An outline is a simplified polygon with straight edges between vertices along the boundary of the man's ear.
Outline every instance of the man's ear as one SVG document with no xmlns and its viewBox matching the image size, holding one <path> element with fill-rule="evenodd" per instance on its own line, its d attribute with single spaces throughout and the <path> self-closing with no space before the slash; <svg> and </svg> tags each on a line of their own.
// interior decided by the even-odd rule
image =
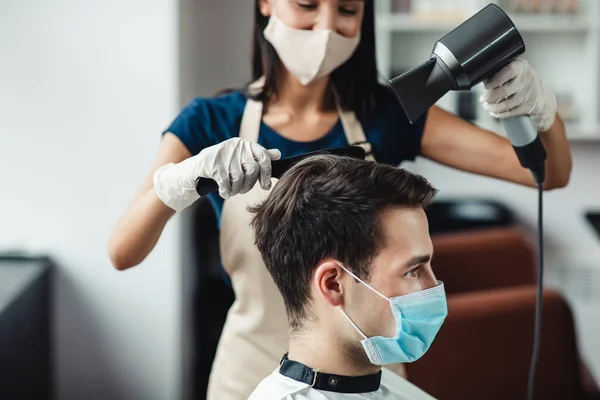
<svg viewBox="0 0 600 400">
<path fill-rule="evenodd" d="M 331 260 L 327 260 L 318 265 L 313 276 L 313 281 L 317 294 L 326 302 L 335 307 L 343 304 L 344 287 L 341 278 L 345 275 L 343 269 L 335 262 Z"/>
<path fill-rule="evenodd" d="M 266 17 L 270 17 L 272 12 L 271 0 L 259 0 L 258 4 L 261 14 Z"/>
</svg>

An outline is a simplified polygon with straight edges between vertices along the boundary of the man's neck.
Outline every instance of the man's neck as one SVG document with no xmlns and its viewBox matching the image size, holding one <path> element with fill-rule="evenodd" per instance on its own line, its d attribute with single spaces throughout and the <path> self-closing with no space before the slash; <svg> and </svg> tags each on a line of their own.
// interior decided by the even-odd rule
<svg viewBox="0 0 600 400">
<path fill-rule="evenodd" d="M 333 104 L 330 94 L 328 90 L 330 81 L 329 77 L 320 78 L 306 85 L 302 85 L 301 82 L 284 68 L 282 68 L 283 72 L 280 77 L 278 83 L 278 94 L 274 101 L 278 108 L 290 110 L 294 114 L 300 114 L 311 113 L 317 111 L 327 111 Z"/>
<path fill-rule="evenodd" d="M 290 339 L 288 357 L 289 359 L 303 364 L 309 367 L 325 373 L 346 376 L 362 376 L 374 374 L 380 371 L 381 367 L 371 364 L 366 357 L 356 356 L 356 352 L 344 345 L 342 341 L 330 335 L 320 335 L 314 332 L 307 330 L 291 335 Z"/>
</svg>

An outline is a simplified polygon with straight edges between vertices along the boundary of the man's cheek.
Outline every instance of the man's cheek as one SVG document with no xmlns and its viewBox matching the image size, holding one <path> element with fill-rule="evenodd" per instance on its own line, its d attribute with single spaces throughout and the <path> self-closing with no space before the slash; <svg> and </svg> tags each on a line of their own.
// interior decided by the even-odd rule
<svg viewBox="0 0 600 400">
<path fill-rule="evenodd" d="M 391 337 L 395 336 L 396 330 L 396 324 L 389 303 L 385 302 L 379 309 L 378 312 L 374 314 L 373 323 L 376 332 L 376 336 Z"/>
</svg>

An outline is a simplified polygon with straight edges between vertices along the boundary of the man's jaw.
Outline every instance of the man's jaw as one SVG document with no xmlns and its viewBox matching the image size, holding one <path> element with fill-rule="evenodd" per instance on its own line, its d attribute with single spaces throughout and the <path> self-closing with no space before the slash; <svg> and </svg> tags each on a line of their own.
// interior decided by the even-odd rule
<svg viewBox="0 0 600 400">
<path fill-rule="evenodd" d="M 323 334 L 324 330 L 317 327 L 311 327 L 313 328 L 294 335 L 290 339 L 288 356 L 290 360 L 296 361 L 325 373 L 347 376 L 361 376 L 374 374 L 380 371 L 382 367 L 371 364 L 360 342 L 360 338 L 344 336 L 337 334 Z"/>
<path fill-rule="evenodd" d="M 345 345 L 344 351 L 346 363 L 353 369 L 364 372 L 359 375 L 365 375 L 377 373 L 381 370 L 381 366 L 378 366 L 371 363 L 360 341 L 350 342 Z"/>
</svg>

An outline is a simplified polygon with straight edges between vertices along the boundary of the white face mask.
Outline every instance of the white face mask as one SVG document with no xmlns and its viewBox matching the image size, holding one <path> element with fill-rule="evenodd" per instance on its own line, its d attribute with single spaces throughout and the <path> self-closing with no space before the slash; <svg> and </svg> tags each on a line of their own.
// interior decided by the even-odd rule
<svg viewBox="0 0 600 400">
<path fill-rule="evenodd" d="M 332 30 L 307 30 L 291 28 L 283 23 L 275 14 L 275 9 L 273 5 L 273 11 L 268 24 L 264 31 L 264 35 L 274 48 L 285 67 L 304 85 L 308 84 L 318 78 L 328 75 L 351 57 L 360 42 L 360 31 L 356 36 L 351 38 L 345 37 Z"/>
</svg>

